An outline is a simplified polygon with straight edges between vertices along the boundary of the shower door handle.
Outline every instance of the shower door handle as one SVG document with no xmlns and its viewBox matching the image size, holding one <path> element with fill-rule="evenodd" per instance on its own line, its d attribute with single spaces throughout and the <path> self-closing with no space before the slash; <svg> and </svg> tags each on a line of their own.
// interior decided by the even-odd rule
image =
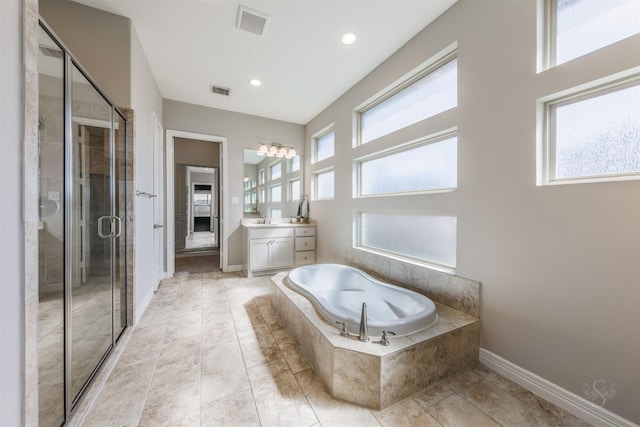
<svg viewBox="0 0 640 427">
<path fill-rule="evenodd" d="M 105 219 L 109 219 L 112 217 L 108 216 L 103 216 L 98 219 L 97 226 L 97 230 L 98 236 L 104 239 L 110 238 L 112 234 L 111 229 L 111 223 L 109 223 L 110 225 L 109 224 L 110 229 L 108 234 L 104 234 L 103 232 L 104 228 L 104 221 Z"/>
<path fill-rule="evenodd" d="M 117 216 L 113 216 L 112 219 L 115 220 L 116 228 L 115 226 L 116 232 L 112 234 L 111 238 L 116 238 L 120 237 L 121 233 L 122 223 L 121 218 Z"/>
<path fill-rule="evenodd" d="M 97 232 L 99 236 L 104 239 L 111 238 L 118 238 L 121 234 L 121 219 L 117 216 L 103 216 L 98 219 L 97 226 Z M 104 227 L 104 220 L 109 220 L 109 233 L 107 234 L 103 233 Z M 117 226 L 113 227 L 114 222 Z"/>
</svg>

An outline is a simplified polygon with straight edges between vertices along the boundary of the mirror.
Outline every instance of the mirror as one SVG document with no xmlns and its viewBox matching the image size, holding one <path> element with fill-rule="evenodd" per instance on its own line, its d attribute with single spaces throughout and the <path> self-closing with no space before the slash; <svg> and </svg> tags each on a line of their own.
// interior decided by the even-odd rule
<svg viewBox="0 0 640 427">
<path fill-rule="evenodd" d="M 244 199 L 244 217 L 249 218 L 253 217 L 284 218 L 295 216 L 299 201 L 303 188 L 302 175 L 303 161 L 302 156 L 295 156 L 291 159 L 274 157 L 258 156 L 255 149 L 244 149 L 244 156 L 243 195 Z"/>
</svg>

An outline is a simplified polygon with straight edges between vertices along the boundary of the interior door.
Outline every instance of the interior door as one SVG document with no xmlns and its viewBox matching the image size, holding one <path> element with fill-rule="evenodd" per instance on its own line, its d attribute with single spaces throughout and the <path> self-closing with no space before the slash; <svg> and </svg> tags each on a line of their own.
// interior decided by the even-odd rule
<svg viewBox="0 0 640 427">
<path fill-rule="evenodd" d="M 186 177 L 186 169 L 185 165 L 177 164 L 175 165 L 174 186 L 174 206 L 175 228 L 175 249 L 178 250 L 185 249 L 186 239 L 186 231 L 188 223 L 187 219 L 186 210 L 188 203 L 187 197 L 188 193 L 185 189 L 187 188 Z"/>
</svg>

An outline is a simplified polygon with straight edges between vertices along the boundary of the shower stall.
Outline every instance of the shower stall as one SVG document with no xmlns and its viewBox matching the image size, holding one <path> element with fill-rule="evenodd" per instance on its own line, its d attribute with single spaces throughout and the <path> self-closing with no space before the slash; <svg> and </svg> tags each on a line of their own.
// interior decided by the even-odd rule
<svg viewBox="0 0 640 427">
<path fill-rule="evenodd" d="M 39 259 L 38 392 L 40 427 L 59 426 L 66 422 L 127 325 L 127 185 L 127 121 L 121 111 L 113 105 L 46 25 L 41 21 L 39 32 L 38 72 L 39 76 L 39 184 L 40 216 L 38 236 Z"/>
</svg>

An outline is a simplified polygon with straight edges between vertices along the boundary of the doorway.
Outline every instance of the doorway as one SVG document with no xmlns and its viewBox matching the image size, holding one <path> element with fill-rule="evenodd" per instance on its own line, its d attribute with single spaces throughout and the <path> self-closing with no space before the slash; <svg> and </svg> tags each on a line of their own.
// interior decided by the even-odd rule
<svg viewBox="0 0 640 427">
<path fill-rule="evenodd" d="M 226 179 L 226 172 L 224 166 L 224 155 L 226 148 L 226 138 L 180 131 L 173 131 L 168 129 L 166 133 L 167 188 L 167 211 L 174 214 L 167 216 L 167 236 L 173 236 L 167 239 L 167 276 L 184 272 L 224 271 L 228 268 L 226 258 L 226 229 L 224 221 L 228 208 L 224 202 Z"/>
<path fill-rule="evenodd" d="M 175 200 L 179 201 L 175 206 L 176 227 L 175 232 L 176 254 L 181 254 L 206 251 L 213 252 L 219 252 L 219 222 L 220 212 L 218 174 L 219 176 L 219 168 L 200 167 L 188 165 L 176 164 L 175 173 Z"/>
</svg>

